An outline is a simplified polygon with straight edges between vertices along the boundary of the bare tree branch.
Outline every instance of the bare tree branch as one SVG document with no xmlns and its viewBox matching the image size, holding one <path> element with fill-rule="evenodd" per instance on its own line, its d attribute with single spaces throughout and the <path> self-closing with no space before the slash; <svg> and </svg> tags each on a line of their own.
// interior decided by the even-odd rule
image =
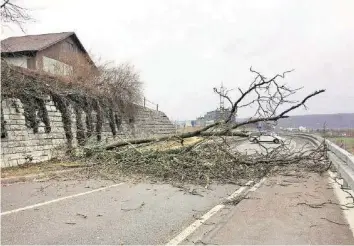
<svg viewBox="0 0 354 246">
<path fill-rule="evenodd" d="M 13 3 L 13 1 L 8 0 L 4 0 L 0 7 L 0 11 L 2 21 L 5 23 L 12 23 L 16 25 L 24 32 L 24 28 L 23 26 L 26 22 L 31 21 L 33 20 L 32 16 L 28 13 L 30 9 L 27 9 Z"/>
</svg>

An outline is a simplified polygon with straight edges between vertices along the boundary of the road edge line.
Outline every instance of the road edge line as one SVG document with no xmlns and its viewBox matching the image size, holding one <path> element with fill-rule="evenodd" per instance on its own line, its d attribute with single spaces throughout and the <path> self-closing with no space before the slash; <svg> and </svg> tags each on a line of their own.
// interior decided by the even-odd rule
<svg viewBox="0 0 354 246">
<path fill-rule="evenodd" d="M 175 237 L 166 244 L 167 245 L 177 245 L 181 243 L 183 241 L 215 214 L 219 211 L 225 207 L 225 205 L 223 204 L 218 204 L 211 209 L 201 217 L 197 220 L 191 224 Z M 240 195 L 251 185 L 255 182 L 253 181 L 248 181 L 246 184 L 238 189 L 232 194 L 226 198 L 226 200 L 230 200 L 234 199 Z M 260 181 L 248 190 L 247 190 L 245 194 L 246 194 L 251 191 L 254 191 L 260 187 L 262 183 L 267 179 L 263 177 Z"/>
<path fill-rule="evenodd" d="M 337 177 L 335 173 L 329 170 L 328 172 L 329 176 L 328 180 L 332 187 L 337 198 L 339 202 L 339 204 L 345 204 L 353 202 L 348 198 L 347 199 L 348 194 L 346 194 L 346 192 L 341 189 L 340 184 L 337 183 L 333 180 Z M 353 235 L 354 238 L 354 209 L 349 209 L 347 210 L 342 210 L 342 213 L 345 219 L 348 223 L 349 228 Z M 354 195 L 354 191 L 350 190 L 347 191 L 351 193 L 351 195 Z"/>
<path fill-rule="evenodd" d="M 116 184 L 92 190 L 85 192 L 72 195 L 55 199 L 40 203 L 35 204 L 20 208 L 4 212 L 3 212 L 0 214 L 1 216 L 15 213 L 42 206 L 57 202 L 68 199 L 85 195 L 96 192 L 104 190 L 110 188 L 116 187 L 121 185 L 124 184 L 123 181 L 122 183 Z"/>
</svg>

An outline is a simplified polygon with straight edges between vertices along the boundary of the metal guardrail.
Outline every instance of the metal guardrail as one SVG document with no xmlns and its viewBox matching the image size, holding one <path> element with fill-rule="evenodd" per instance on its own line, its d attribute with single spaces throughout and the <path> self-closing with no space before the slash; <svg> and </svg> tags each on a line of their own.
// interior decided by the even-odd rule
<svg viewBox="0 0 354 246">
<path fill-rule="evenodd" d="M 343 149 L 338 146 L 330 141 L 321 137 L 312 135 L 310 134 L 296 134 L 297 136 L 305 138 L 309 140 L 315 144 L 316 145 L 320 145 L 325 139 L 328 149 L 330 152 L 329 158 L 334 164 L 337 170 L 343 179 L 343 186 L 346 187 L 344 186 L 350 187 L 353 191 L 354 189 L 354 155 Z"/>
<path fill-rule="evenodd" d="M 151 101 L 150 101 L 144 97 L 143 100 L 143 107 L 146 108 L 151 108 L 151 106 L 149 106 L 149 104 L 152 105 L 153 108 L 156 108 L 156 111 L 159 111 L 159 105 Z"/>
</svg>

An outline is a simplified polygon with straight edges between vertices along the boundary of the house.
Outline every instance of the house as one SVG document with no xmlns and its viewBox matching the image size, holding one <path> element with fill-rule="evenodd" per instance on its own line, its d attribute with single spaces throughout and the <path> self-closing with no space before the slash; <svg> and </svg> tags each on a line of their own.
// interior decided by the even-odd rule
<svg viewBox="0 0 354 246">
<path fill-rule="evenodd" d="M 80 77 L 85 76 L 93 72 L 97 72 L 97 68 L 78 38 L 74 32 L 64 32 L 60 33 L 54 33 L 35 35 L 30 35 L 15 37 L 10 37 L 1 41 L 1 57 L 10 64 L 21 67 L 33 70 L 50 73 L 50 74 L 66 76 L 72 75 Z"/>
<path fill-rule="evenodd" d="M 213 124 L 213 123 L 218 121 L 225 120 L 230 116 L 231 112 L 231 110 L 230 109 L 226 109 L 220 110 L 219 108 L 215 110 L 207 112 L 205 115 L 196 119 L 196 125 L 199 126 L 204 126 L 209 124 Z M 232 116 L 231 121 L 231 122 L 235 122 L 235 116 Z"/>
<path fill-rule="evenodd" d="M 298 128 L 300 132 L 309 132 L 309 130 L 305 127 L 301 126 Z"/>
</svg>

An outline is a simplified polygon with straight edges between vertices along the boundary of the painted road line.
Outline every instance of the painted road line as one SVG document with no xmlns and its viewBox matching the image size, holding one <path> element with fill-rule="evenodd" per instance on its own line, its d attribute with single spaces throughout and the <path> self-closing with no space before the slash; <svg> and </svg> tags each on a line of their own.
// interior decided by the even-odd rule
<svg viewBox="0 0 354 246">
<path fill-rule="evenodd" d="M 349 206 L 353 204 L 353 202 L 352 197 L 351 199 L 348 193 L 350 193 L 353 197 L 354 196 L 354 192 L 352 190 L 348 189 L 345 191 L 349 192 L 347 193 L 341 189 L 341 185 L 334 181 L 337 178 L 336 173 L 334 173 L 330 171 L 328 171 L 329 175 L 330 175 L 329 179 L 329 183 L 332 185 L 334 192 L 336 196 L 339 201 L 339 204 L 344 204 L 342 205 L 348 204 Z M 348 223 L 350 229 L 354 237 L 354 209 L 352 208 L 348 209 L 342 210 L 344 216 Z"/>
<path fill-rule="evenodd" d="M 193 223 L 190 225 L 174 238 L 167 243 L 167 245 L 178 245 L 194 232 L 197 229 L 202 225 L 210 218 L 219 211 L 225 207 L 225 205 L 223 204 L 219 204 L 214 207 L 201 217 Z M 230 200 L 234 199 L 247 189 L 249 185 L 253 184 L 253 181 L 248 181 L 245 186 L 241 187 L 228 197 L 225 199 Z M 265 181 L 264 177 L 260 182 L 253 186 L 249 191 L 251 190 L 253 191 L 260 187 L 260 185 Z"/>
<path fill-rule="evenodd" d="M 265 182 L 266 178 L 262 178 L 260 181 L 251 188 L 250 188 L 249 192 L 254 192 L 256 190 Z"/>
<path fill-rule="evenodd" d="M 232 200 L 236 198 L 238 196 L 244 191 L 251 185 L 255 182 L 253 181 L 249 181 L 244 185 L 246 186 L 241 187 L 228 197 L 227 196 L 226 200 Z"/>
<path fill-rule="evenodd" d="M 81 196 L 89 194 L 111 188 L 119 186 L 125 183 L 118 183 L 120 184 L 116 184 L 100 188 L 85 192 L 72 195 L 44 202 L 28 206 L 20 208 L 13 210 L 8 211 L 1 213 L 1 216 L 15 213 L 39 207 L 53 203 Z"/>
</svg>

